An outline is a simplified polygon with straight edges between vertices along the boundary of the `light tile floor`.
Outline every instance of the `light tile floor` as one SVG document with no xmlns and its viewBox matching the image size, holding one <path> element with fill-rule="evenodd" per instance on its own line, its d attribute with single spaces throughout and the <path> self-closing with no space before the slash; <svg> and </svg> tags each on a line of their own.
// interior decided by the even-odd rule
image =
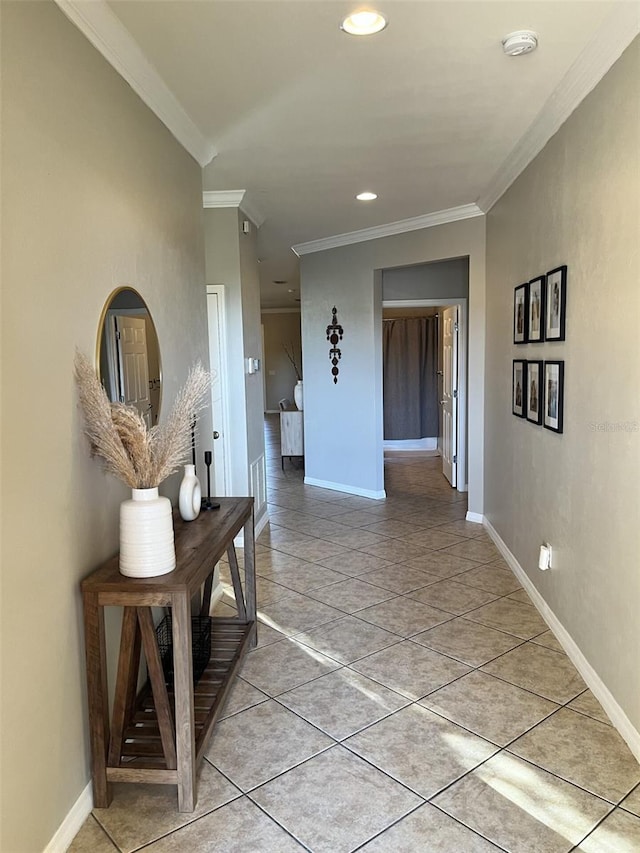
<svg viewBox="0 0 640 853">
<path fill-rule="evenodd" d="M 276 417 L 267 419 L 270 526 L 260 537 L 257 552 L 260 647 L 248 655 L 208 749 L 200 775 L 196 813 L 178 814 L 173 787 L 117 785 L 112 807 L 94 811 L 70 847 L 74 853 L 127 851 L 215 853 L 346 853 L 357 850 L 369 853 L 570 853 L 638 853 L 640 849 L 640 768 L 481 527 L 465 521 L 466 501 L 441 476 L 438 459 L 396 457 L 385 464 L 387 500 L 375 501 L 304 485 L 301 466 L 287 461 L 281 471 Z M 233 612 L 229 583 L 218 612 Z"/>
</svg>

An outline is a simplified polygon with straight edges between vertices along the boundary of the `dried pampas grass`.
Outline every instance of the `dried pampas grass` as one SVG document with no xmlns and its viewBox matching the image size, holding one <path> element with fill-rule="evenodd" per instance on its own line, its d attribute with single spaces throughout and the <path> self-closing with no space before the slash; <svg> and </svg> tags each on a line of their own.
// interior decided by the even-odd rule
<svg viewBox="0 0 640 853">
<path fill-rule="evenodd" d="M 90 442 L 92 455 L 100 457 L 106 470 L 132 488 L 140 489 L 156 487 L 179 468 L 191 450 L 191 429 L 196 413 L 202 409 L 210 386 L 210 375 L 199 362 L 191 369 L 187 381 L 177 397 L 172 410 L 166 422 L 148 429 L 141 415 L 133 408 L 120 403 L 111 403 L 90 362 L 81 352 L 75 352 L 75 376 L 85 423 L 85 432 Z"/>
</svg>

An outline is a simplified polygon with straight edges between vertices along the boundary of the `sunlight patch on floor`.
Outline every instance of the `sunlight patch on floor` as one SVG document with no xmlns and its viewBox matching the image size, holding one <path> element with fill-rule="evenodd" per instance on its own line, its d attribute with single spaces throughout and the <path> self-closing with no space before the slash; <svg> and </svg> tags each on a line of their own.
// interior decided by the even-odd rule
<svg viewBox="0 0 640 853">
<path fill-rule="evenodd" d="M 524 761 L 503 753 L 475 770 L 475 775 L 503 797 L 531 817 L 569 841 L 576 842 L 576 836 L 588 832 L 593 826 L 593 819 L 589 816 L 585 815 L 568 802 L 558 783 L 546 782 L 544 778 L 544 772 L 528 766 Z"/>
</svg>

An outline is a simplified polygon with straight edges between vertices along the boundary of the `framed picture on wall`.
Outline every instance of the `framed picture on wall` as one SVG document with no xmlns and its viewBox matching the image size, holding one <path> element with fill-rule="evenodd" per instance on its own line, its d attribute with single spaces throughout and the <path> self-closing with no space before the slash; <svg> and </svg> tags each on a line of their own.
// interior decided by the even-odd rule
<svg viewBox="0 0 640 853">
<path fill-rule="evenodd" d="M 544 408 L 543 423 L 544 427 L 558 433 L 563 433 L 563 408 L 564 386 L 564 361 L 545 361 L 544 366 Z"/>
<path fill-rule="evenodd" d="M 542 342 L 544 339 L 544 328 L 545 280 L 546 276 L 539 276 L 528 283 L 528 311 L 527 338 L 529 343 Z"/>
<path fill-rule="evenodd" d="M 563 265 L 547 273 L 546 277 L 545 340 L 550 341 L 565 341 L 566 311 L 567 266 Z"/>
<path fill-rule="evenodd" d="M 527 343 L 528 309 L 528 282 L 515 288 L 514 293 L 514 323 L 513 328 L 514 332 L 513 341 L 516 344 Z"/>
<path fill-rule="evenodd" d="M 527 361 L 526 374 L 526 417 L 529 421 L 538 425 L 542 423 L 543 396 L 541 383 L 543 367 L 543 361 L 539 360 Z"/>
<path fill-rule="evenodd" d="M 512 412 L 515 416 L 525 418 L 526 378 L 526 366 L 527 362 L 524 360 L 513 360 L 512 383 Z"/>
</svg>

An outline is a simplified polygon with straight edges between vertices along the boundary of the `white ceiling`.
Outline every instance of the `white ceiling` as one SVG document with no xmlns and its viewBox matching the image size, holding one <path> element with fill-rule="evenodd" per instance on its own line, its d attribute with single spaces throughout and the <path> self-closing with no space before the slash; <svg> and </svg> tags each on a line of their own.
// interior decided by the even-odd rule
<svg viewBox="0 0 640 853">
<path fill-rule="evenodd" d="M 263 307 L 295 304 L 299 282 L 294 245 L 475 203 L 486 210 L 629 43 L 637 29 L 637 4 L 598 0 L 434 2 L 427 0 L 376 0 L 370 5 L 388 16 L 388 28 L 371 38 L 351 38 L 338 29 L 343 17 L 363 4 L 322 0 L 116 0 L 97 2 L 91 9 L 93 41 L 153 107 L 164 102 L 156 111 L 203 165 L 215 154 L 204 170 L 204 190 L 246 190 L 245 203 L 254 220 L 265 219 L 258 233 Z M 541 44 L 535 53 L 515 59 L 502 54 L 501 39 L 510 31 L 526 28 L 536 30 Z M 72 19 L 89 16 L 82 0 L 56 0 Z M 366 188 L 378 192 L 379 200 L 361 204 L 353 196 Z M 287 285 L 274 285 L 272 280 L 286 279 Z"/>
</svg>

